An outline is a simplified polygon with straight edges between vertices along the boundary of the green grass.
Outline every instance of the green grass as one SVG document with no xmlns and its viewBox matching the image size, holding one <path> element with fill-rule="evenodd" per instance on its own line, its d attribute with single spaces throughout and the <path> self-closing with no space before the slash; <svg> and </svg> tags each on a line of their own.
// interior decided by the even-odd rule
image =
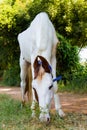
<svg viewBox="0 0 87 130">
<path fill-rule="evenodd" d="M 61 92 L 69 92 L 81 94 L 86 94 L 87 92 L 87 85 L 86 85 L 83 87 L 76 86 L 69 84 L 65 85 L 67 86 L 63 85 L 58 85 L 58 91 Z"/>
<path fill-rule="evenodd" d="M 82 94 L 86 94 L 87 92 L 87 81 L 82 80 L 84 81 L 80 81 L 76 80 L 78 81 L 72 81 L 68 83 L 67 83 L 65 86 L 63 82 L 59 82 L 58 87 L 58 91 L 60 92 L 64 92 L 67 91 L 65 92 L 70 92 Z"/>
<path fill-rule="evenodd" d="M 29 105 L 27 103 L 23 109 L 21 109 L 20 104 L 20 102 L 13 99 L 10 96 L 4 95 L 1 94 L 0 97 L 0 130 L 87 130 L 87 115 L 81 114 L 70 113 L 66 113 L 66 117 L 62 118 L 61 118 L 55 113 L 51 114 L 51 120 L 49 124 L 45 123 L 41 123 L 39 120 L 38 115 L 39 117 L 39 112 L 37 108 L 37 111 L 36 118 L 31 118 L 31 110 Z"/>
</svg>

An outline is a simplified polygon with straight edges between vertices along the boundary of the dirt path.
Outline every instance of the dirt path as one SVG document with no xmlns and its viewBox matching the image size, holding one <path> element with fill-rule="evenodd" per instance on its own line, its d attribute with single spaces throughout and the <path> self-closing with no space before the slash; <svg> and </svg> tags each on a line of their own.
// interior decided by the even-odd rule
<svg viewBox="0 0 87 130">
<path fill-rule="evenodd" d="M 74 112 L 87 114 L 87 95 L 85 94 L 86 95 L 81 95 L 69 93 L 65 92 L 67 93 L 59 93 L 60 98 L 63 110 L 65 111 L 63 112 Z M 13 98 L 17 100 L 20 100 L 21 102 L 21 92 L 19 87 L 10 87 L 12 88 L 8 87 L 0 87 L 0 94 L 7 94 L 11 96 Z M 52 109 L 54 109 L 54 104 L 52 101 Z"/>
</svg>

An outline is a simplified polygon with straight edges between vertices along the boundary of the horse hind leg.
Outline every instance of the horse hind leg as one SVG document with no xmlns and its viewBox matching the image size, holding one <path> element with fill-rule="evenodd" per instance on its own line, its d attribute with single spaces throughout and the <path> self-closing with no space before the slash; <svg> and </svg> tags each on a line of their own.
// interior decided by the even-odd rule
<svg viewBox="0 0 87 130">
<path fill-rule="evenodd" d="M 31 104 L 32 98 L 32 77 L 31 68 L 31 64 L 29 64 L 28 70 L 28 74 L 26 80 L 27 85 L 26 83 L 27 94 L 28 100 Z"/>
<path fill-rule="evenodd" d="M 28 68 L 28 64 L 21 56 L 20 61 L 21 74 L 20 72 L 21 84 L 20 82 L 21 86 L 21 90 L 22 102 L 21 107 L 24 106 L 25 102 L 25 94 L 27 90 L 26 87 L 26 80 Z"/>
</svg>

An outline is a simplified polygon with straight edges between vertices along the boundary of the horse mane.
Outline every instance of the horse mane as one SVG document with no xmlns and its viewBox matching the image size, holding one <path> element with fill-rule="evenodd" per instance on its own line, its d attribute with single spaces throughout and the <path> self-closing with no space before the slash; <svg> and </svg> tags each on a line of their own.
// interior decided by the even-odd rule
<svg viewBox="0 0 87 130">
<path fill-rule="evenodd" d="M 41 56 L 37 56 L 35 60 L 33 65 L 34 69 L 34 79 L 36 79 L 38 75 L 39 71 L 41 67 L 42 65 L 42 67 L 46 73 L 50 73 L 49 63 L 48 62 L 45 58 Z M 38 61 L 38 57 L 41 61 L 41 65 Z"/>
</svg>

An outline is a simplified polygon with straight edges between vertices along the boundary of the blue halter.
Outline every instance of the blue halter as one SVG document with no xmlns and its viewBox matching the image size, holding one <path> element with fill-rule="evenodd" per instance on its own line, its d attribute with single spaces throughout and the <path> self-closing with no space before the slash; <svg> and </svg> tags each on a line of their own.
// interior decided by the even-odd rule
<svg viewBox="0 0 87 130">
<path fill-rule="evenodd" d="M 53 82 L 58 81 L 62 79 L 62 76 L 61 75 L 53 79 Z M 47 66 L 49 67 L 51 73 L 52 73 L 52 69 L 51 65 Z"/>
<path fill-rule="evenodd" d="M 62 79 L 62 76 L 61 75 L 53 79 L 53 82 L 58 81 Z"/>
<path fill-rule="evenodd" d="M 58 81 L 62 79 L 62 76 L 61 75 L 53 79 L 53 82 Z M 51 65 L 47 66 L 49 67 L 51 73 L 52 73 L 52 69 Z M 42 61 L 38 61 L 38 64 L 41 65 L 42 63 Z"/>
</svg>

